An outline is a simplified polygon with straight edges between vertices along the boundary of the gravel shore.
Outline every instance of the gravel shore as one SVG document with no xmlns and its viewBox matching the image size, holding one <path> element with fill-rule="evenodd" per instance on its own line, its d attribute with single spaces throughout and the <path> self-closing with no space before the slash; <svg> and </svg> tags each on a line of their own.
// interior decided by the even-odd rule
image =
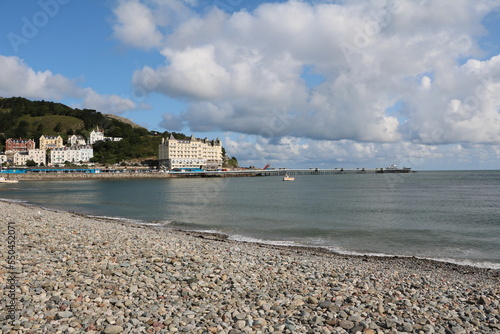
<svg viewBox="0 0 500 334">
<path fill-rule="evenodd" d="M 2 241 L 0 263 L 0 333 L 299 333 L 500 333 L 500 271 L 455 265 L 411 258 L 380 258 L 337 255 L 312 249 L 271 246 L 230 241 L 216 235 L 163 230 L 102 219 L 91 218 L 69 212 L 58 212 L 0 201 Z"/>
</svg>

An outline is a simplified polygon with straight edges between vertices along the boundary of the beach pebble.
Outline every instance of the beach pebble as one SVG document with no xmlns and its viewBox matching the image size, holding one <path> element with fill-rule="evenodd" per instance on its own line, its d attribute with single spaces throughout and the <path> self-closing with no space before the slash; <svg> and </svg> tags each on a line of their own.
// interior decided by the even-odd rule
<svg viewBox="0 0 500 334">
<path fill-rule="evenodd" d="M 73 313 L 69 311 L 65 311 L 63 312 L 58 312 L 56 315 L 56 319 L 58 319 L 69 318 L 73 316 Z"/>
<path fill-rule="evenodd" d="M 104 331 L 105 334 L 118 334 L 123 332 L 123 328 L 120 326 L 116 326 L 111 325 L 113 326 L 107 326 Z"/>
<path fill-rule="evenodd" d="M 237 242 L 204 233 L 174 231 L 31 207 L 0 201 L 1 235 L 7 235 L 7 221 L 16 221 L 16 263 L 14 268 L 16 284 L 15 300 L 19 306 L 15 311 L 16 321 L 7 321 L 5 313 L 0 316 L 0 333 L 36 333 L 194 333 L 440 333 L 451 334 L 474 333 L 496 333 L 500 331 L 499 271 L 461 266 L 412 258 L 373 258 L 341 255 L 310 249 Z M 0 303 L 8 306 L 12 298 L 5 290 L 0 290 Z M 2 285 L 7 283 L 7 271 L 1 269 Z M 8 268 L 3 255 L 0 259 L 0 268 Z"/>
</svg>

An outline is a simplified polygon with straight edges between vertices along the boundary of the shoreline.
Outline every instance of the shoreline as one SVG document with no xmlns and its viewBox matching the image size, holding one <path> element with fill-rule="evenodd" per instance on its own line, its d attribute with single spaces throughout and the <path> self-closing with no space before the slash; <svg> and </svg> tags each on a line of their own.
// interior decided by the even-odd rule
<svg viewBox="0 0 500 334">
<path fill-rule="evenodd" d="M 14 227 L 16 260 L 13 264 L 16 282 L 14 292 L 9 295 L 8 290 L 0 291 L 2 310 L 14 299 L 16 320 L 11 323 L 4 311 L 0 316 L 2 332 L 25 333 L 65 332 L 122 333 L 150 332 L 169 333 L 183 332 L 200 333 L 288 333 L 313 331 L 323 333 L 382 333 L 409 332 L 494 333 L 500 330 L 499 317 L 500 271 L 413 258 L 342 255 L 306 247 L 268 245 L 229 240 L 222 235 L 208 233 L 162 229 L 34 206 L 0 200 L 2 234 L 6 238 Z M 3 286 L 9 283 L 9 265 L 2 255 L 0 279 Z M 9 253 L 6 244 L 2 242 L 1 255 Z"/>
<path fill-rule="evenodd" d="M 81 212 L 50 208 L 24 201 L 4 198 L 0 198 L 0 202 L 12 203 L 27 207 L 39 208 L 44 210 L 62 213 L 67 213 L 85 218 L 128 226 L 132 226 L 148 228 L 159 231 L 169 231 L 182 234 L 193 235 L 210 240 L 219 240 L 237 243 L 256 245 L 260 247 L 267 247 L 279 249 L 295 249 L 307 253 L 307 252 L 323 254 L 342 257 L 348 257 L 368 259 L 391 260 L 389 259 L 399 260 L 420 261 L 434 263 L 441 265 L 448 265 L 455 268 L 461 268 L 466 272 L 470 270 L 481 270 L 497 272 L 496 276 L 500 277 L 500 270 L 495 263 L 488 262 L 487 265 L 483 262 L 474 263 L 465 259 L 458 260 L 452 259 L 428 258 L 416 256 L 391 254 L 380 254 L 372 253 L 366 254 L 346 251 L 344 252 L 332 250 L 327 247 L 316 246 L 312 246 L 304 244 L 286 244 L 269 242 L 265 240 L 257 240 L 253 241 L 233 239 L 231 235 L 216 231 L 201 231 L 168 227 L 168 225 L 164 225 L 150 224 L 145 221 L 109 216 L 98 216 Z M 453 270 L 462 271 L 460 269 Z"/>
<path fill-rule="evenodd" d="M 456 272 L 469 274 L 473 272 L 478 273 L 482 273 L 500 279 L 500 269 L 473 265 L 468 263 L 452 262 L 439 259 L 426 258 L 414 256 L 366 254 L 358 254 L 351 252 L 344 253 L 331 250 L 325 247 L 302 245 L 285 245 L 271 242 L 249 241 L 232 239 L 230 235 L 215 231 L 207 231 L 185 230 L 145 223 L 136 222 L 128 219 L 117 217 L 111 217 L 95 216 L 77 212 L 47 208 L 27 203 L 13 203 L 28 207 L 33 207 L 61 213 L 69 213 L 73 215 L 122 226 L 131 226 L 139 228 L 151 229 L 155 231 L 165 231 L 181 235 L 186 235 L 211 241 L 232 243 L 237 244 L 245 244 L 253 246 L 278 250 L 292 251 L 296 253 L 305 255 L 309 254 L 321 256 L 339 257 L 361 259 L 366 262 L 372 259 L 376 261 L 388 261 L 420 263 L 425 267 L 434 266 L 445 266 Z"/>
</svg>

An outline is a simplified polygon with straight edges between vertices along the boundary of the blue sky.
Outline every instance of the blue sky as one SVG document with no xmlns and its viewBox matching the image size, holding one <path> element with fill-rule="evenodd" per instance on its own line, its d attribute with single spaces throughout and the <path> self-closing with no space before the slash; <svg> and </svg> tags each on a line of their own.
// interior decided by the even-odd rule
<svg viewBox="0 0 500 334">
<path fill-rule="evenodd" d="M 154 131 L 179 131 L 199 137 L 220 138 L 229 155 L 238 157 L 241 165 L 332 168 L 383 167 L 393 164 L 421 169 L 499 169 L 500 150 L 500 1 L 447 0 L 435 1 L 386 0 L 304 1 L 186 0 L 53 0 L 27 1 L 5 0 L 0 5 L 0 97 L 21 96 L 35 100 L 43 99 L 120 115 Z"/>
</svg>

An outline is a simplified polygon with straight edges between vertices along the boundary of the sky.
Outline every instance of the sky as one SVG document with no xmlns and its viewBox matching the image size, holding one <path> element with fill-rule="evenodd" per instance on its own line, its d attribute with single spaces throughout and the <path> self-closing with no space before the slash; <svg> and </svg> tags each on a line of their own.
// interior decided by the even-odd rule
<svg viewBox="0 0 500 334">
<path fill-rule="evenodd" d="M 304 168 L 378 168 L 393 165 L 421 170 L 500 169 L 500 0 L 313 0 L 309 1 L 187 0 L 5 0 L 0 3 L 0 97 L 22 96 L 29 99 L 60 102 L 76 108 L 88 108 L 125 117 L 150 130 L 181 132 L 201 138 L 220 138 L 228 154 L 237 158 L 241 166 Z"/>
</svg>

